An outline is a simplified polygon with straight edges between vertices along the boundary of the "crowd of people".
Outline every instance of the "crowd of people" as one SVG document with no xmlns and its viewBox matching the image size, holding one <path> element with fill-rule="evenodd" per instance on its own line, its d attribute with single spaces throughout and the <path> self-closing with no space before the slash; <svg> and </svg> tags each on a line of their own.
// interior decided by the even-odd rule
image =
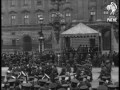
<svg viewBox="0 0 120 90">
<path fill-rule="evenodd" d="M 99 77 L 98 78 L 100 79 L 98 89 L 96 86 L 96 89 L 101 90 L 108 90 L 108 88 L 116 88 L 113 90 L 118 90 L 119 86 L 118 83 L 113 84 L 111 80 L 111 71 L 112 63 L 114 62 L 117 67 L 118 63 L 116 60 L 119 60 L 117 52 L 112 55 L 108 54 L 109 55 L 103 55 L 99 56 L 96 54 L 92 55 L 88 54 L 85 56 L 81 54 L 78 53 L 73 55 L 74 54 L 69 54 L 69 58 L 67 55 L 68 54 L 56 54 L 56 55 L 52 53 L 48 54 L 44 54 L 42 57 L 37 53 L 31 53 L 33 54 L 25 53 L 20 53 L 20 52 L 16 54 L 8 54 L 2 53 L 2 67 L 9 67 L 8 71 L 6 75 L 2 81 L 2 89 L 5 90 L 93 90 L 91 83 L 93 79 L 92 71 L 92 67 L 98 63 L 99 61 L 99 67 L 101 67 L 101 72 Z M 58 67 L 62 68 L 61 69 L 61 71 L 58 70 Z M 84 59 L 82 58 L 83 56 L 84 58 Z M 103 89 L 100 88 L 105 88 Z"/>
</svg>

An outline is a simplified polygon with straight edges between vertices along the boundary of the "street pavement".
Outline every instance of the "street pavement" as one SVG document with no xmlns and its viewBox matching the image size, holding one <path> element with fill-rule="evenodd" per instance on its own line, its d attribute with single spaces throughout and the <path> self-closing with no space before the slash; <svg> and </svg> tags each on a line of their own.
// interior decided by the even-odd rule
<svg viewBox="0 0 120 90">
<path fill-rule="evenodd" d="M 99 68 L 94 68 L 92 69 L 93 77 L 93 81 L 91 82 L 92 86 L 93 87 L 97 87 L 99 84 L 98 80 L 99 82 L 98 78 L 100 74 L 101 69 Z M 112 81 L 115 82 L 119 82 L 119 68 L 117 67 L 113 67 L 112 70 L 111 74 L 112 78 Z M 2 75 L 5 75 L 7 71 L 8 67 L 2 67 Z M 61 72 L 61 68 L 59 67 L 57 67 L 58 71 L 59 74 Z"/>
</svg>

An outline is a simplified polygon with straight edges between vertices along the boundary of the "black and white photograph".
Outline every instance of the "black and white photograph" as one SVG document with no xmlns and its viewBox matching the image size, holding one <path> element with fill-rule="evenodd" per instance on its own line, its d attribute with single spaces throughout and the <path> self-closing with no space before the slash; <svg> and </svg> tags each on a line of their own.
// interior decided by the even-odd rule
<svg viewBox="0 0 120 90">
<path fill-rule="evenodd" d="M 1 0 L 1 90 L 119 90 L 119 0 Z"/>
</svg>

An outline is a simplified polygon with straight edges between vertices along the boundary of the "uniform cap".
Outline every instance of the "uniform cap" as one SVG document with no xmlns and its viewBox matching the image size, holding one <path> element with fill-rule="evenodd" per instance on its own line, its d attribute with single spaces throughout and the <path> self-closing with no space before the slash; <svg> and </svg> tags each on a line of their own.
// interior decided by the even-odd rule
<svg viewBox="0 0 120 90">
<path fill-rule="evenodd" d="M 34 78 L 34 76 L 29 76 L 28 78 L 29 80 L 33 80 Z"/>
<path fill-rule="evenodd" d="M 49 80 L 44 79 L 40 79 L 39 82 L 41 82 L 45 83 Z"/>
<path fill-rule="evenodd" d="M 20 73 L 18 72 L 14 72 L 15 75 L 18 75 Z"/>
<path fill-rule="evenodd" d="M 42 75 L 37 76 L 42 78 L 44 76 Z"/>
<path fill-rule="evenodd" d="M 59 80 L 59 77 L 56 77 L 53 79 L 58 80 Z"/>
<path fill-rule="evenodd" d="M 104 83 L 104 81 L 103 80 L 99 80 L 99 83 Z"/>
<path fill-rule="evenodd" d="M 50 83 L 49 86 L 49 88 L 53 89 L 51 88 L 56 88 L 57 86 L 57 84 L 55 83 Z"/>
<path fill-rule="evenodd" d="M 62 74 L 61 79 L 64 80 L 66 76 L 64 74 L 63 76 Z"/>
<path fill-rule="evenodd" d="M 109 63 L 110 61 L 111 60 L 106 60 L 106 63 Z"/>
<path fill-rule="evenodd" d="M 108 85 L 108 88 L 116 88 L 116 85 Z"/>
<path fill-rule="evenodd" d="M 17 81 L 15 79 L 11 79 L 7 81 L 10 83 Z"/>
<path fill-rule="evenodd" d="M 78 83 L 80 82 L 76 79 L 72 79 L 71 82 L 74 83 Z"/>
<path fill-rule="evenodd" d="M 62 87 L 66 88 L 66 87 L 70 86 L 67 84 L 63 84 Z"/>
<path fill-rule="evenodd" d="M 107 77 L 106 76 L 102 76 L 102 79 L 107 79 Z"/>
<path fill-rule="evenodd" d="M 48 84 L 53 83 L 50 81 L 45 82 Z"/>
<path fill-rule="evenodd" d="M 61 89 L 57 89 L 60 90 L 67 90 L 64 88 L 59 88 Z"/>
<path fill-rule="evenodd" d="M 88 86 L 84 85 L 80 87 L 80 90 L 84 90 L 88 89 Z"/>
<path fill-rule="evenodd" d="M 14 89 L 14 86 L 10 86 L 10 89 Z"/>
<path fill-rule="evenodd" d="M 41 86 L 37 85 L 34 85 L 35 88 L 39 88 Z"/>
<path fill-rule="evenodd" d="M 33 85 L 30 83 L 23 83 L 22 86 L 25 87 L 31 87 Z"/>
</svg>

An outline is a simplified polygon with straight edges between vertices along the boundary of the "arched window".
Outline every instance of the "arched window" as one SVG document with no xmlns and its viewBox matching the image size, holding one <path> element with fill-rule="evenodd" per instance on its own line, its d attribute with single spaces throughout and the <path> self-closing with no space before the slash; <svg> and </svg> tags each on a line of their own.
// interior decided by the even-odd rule
<svg viewBox="0 0 120 90">
<path fill-rule="evenodd" d="M 11 25 L 15 25 L 16 23 L 16 15 L 11 15 Z"/>
<path fill-rule="evenodd" d="M 17 0 L 10 0 L 10 6 L 13 7 L 15 6 L 15 1 Z"/>
<path fill-rule="evenodd" d="M 37 14 L 37 21 L 38 25 L 40 22 L 39 21 L 40 17 L 44 17 L 43 16 L 42 14 Z"/>
<path fill-rule="evenodd" d="M 91 6 L 90 9 L 90 16 L 89 21 L 95 21 L 96 19 L 96 6 Z"/>
<path fill-rule="evenodd" d="M 26 13 L 24 15 L 24 24 L 27 25 L 29 24 L 29 15 L 30 14 Z"/>
<path fill-rule="evenodd" d="M 69 8 L 65 8 L 64 10 L 65 14 L 65 21 L 67 22 L 71 22 L 72 14 L 72 9 L 68 7 Z"/>
<path fill-rule="evenodd" d="M 40 9 L 38 9 L 35 11 L 36 15 L 36 23 L 39 24 L 40 22 L 39 23 L 39 18 L 42 17 L 44 18 L 44 11 Z"/>
<path fill-rule="evenodd" d="M 53 22 L 55 15 L 55 11 L 57 10 L 53 9 L 50 9 L 49 14 L 49 21 L 52 22 Z"/>
</svg>

